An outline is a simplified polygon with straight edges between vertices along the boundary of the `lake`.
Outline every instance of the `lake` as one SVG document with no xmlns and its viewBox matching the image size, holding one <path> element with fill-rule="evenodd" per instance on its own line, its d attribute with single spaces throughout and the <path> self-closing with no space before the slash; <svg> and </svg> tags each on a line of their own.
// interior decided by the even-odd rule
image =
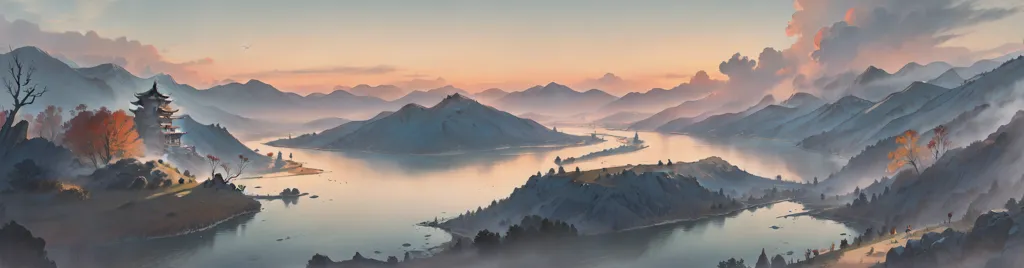
<svg viewBox="0 0 1024 268">
<path fill-rule="evenodd" d="M 403 156 L 279 148 L 262 145 L 259 141 L 247 143 L 263 153 L 280 151 L 307 166 L 324 169 L 326 173 L 317 175 L 239 180 L 249 194 L 275 194 L 286 188 L 297 188 L 320 198 L 304 197 L 293 203 L 280 200 L 262 201 L 264 211 L 227 222 L 209 230 L 185 236 L 78 249 L 50 249 L 52 258 L 63 267 L 301 267 L 315 253 L 325 254 L 336 260 L 348 259 L 357 251 L 370 258 L 385 259 L 391 255 L 400 257 L 407 251 L 424 250 L 451 240 L 450 236 L 437 229 L 414 226 L 419 222 L 452 216 L 506 197 L 532 174 L 558 167 L 552 162 L 556 156 L 569 157 L 618 146 L 617 142 L 610 139 L 604 143 L 580 147 L 516 150 L 443 156 Z M 840 239 L 839 233 L 854 233 L 839 223 L 807 217 L 780 219 L 775 217 L 802 210 L 798 203 L 780 203 L 770 207 L 712 219 L 644 230 L 644 238 L 629 244 L 639 250 L 635 256 L 602 260 L 612 267 L 677 267 L 681 261 L 712 264 L 731 256 L 746 258 L 751 265 L 762 247 L 773 253 L 795 252 L 793 258 L 802 257 L 802 249 L 825 246 Z M 846 160 L 802 150 L 792 145 L 769 140 L 740 140 L 710 141 L 679 135 L 639 133 L 650 149 L 566 165 L 566 169 L 588 169 L 671 160 L 687 162 L 718 156 L 753 174 L 766 177 L 780 175 L 786 180 L 804 181 L 826 176 L 840 167 Z M 569 133 L 584 134 L 594 130 L 579 128 L 559 128 Z M 602 133 L 632 137 L 634 132 L 598 130 Z M 773 225 L 781 226 L 778 230 L 767 228 Z"/>
</svg>

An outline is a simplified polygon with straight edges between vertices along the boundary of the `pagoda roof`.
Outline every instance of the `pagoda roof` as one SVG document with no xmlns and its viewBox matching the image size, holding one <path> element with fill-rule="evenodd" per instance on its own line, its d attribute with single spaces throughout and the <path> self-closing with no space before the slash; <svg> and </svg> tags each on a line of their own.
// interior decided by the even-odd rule
<svg viewBox="0 0 1024 268">
<path fill-rule="evenodd" d="M 154 80 L 153 86 L 148 90 L 144 92 L 135 94 L 135 96 L 139 98 L 150 97 L 156 97 L 157 99 L 168 100 L 169 100 L 170 96 L 164 94 L 159 92 L 158 89 L 157 84 Z M 133 104 L 135 103 L 134 101 Z"/>
</svg>

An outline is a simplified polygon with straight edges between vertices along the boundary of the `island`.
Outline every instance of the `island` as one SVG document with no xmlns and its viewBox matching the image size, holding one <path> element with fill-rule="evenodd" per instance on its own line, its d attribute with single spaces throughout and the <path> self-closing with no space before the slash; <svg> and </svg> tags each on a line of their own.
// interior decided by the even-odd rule
<svg viewBox="0 0 1024 268">
<path fill-rule="evenodd" d="M 332 150 L 372 152 L 394 154 L 435 154 L 493 150 L 509 148 L 568 146 L 589 144 L 601 141 L 589 137 L 572 135 L 550 129 L 532 120 L 520 118 L 508 113 L 479 103 L 460 94 L 456 93 L 448 96 L 435 106 L 427 108 L 416 104 L 409 104 L 393 113 L 383 113 L 370 120 L 351 122 L 315 135 L 305 135 L 294 138 L 272 141 L 266 144 L 275 146 Z"/>
<path fill-rule="evenodd" d="M 627 139 L 624 137 L 615 137 L 623 144 L 617 147 L 589 153 L 578 157 L 570 157 L 563 159 L 558 157 L 554 160 L 555 164 L 560 165 L 571 164 L 580 161 L 586 161 L 602 157 L 638 151 L 649 147 L 641 140 L 639 138 L 638 134 L 635 134 L 633 139 Z M 591 136 L 596 139 L 598 135 L 596 133 Z"/>
</svg>

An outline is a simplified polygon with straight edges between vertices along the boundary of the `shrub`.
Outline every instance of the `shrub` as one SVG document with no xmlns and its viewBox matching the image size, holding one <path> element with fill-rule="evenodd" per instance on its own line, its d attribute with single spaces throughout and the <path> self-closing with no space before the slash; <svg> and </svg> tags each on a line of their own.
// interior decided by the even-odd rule
<svg viewBox="0 0 1024 268">
<path fill-rule="evenodd" d="M 146 178 L 142 176 L 137 176 L 131 183 L 129 187 L 129 189 L 135 190 L 144 189 L 147 187 L 148 182 Z"/>
<path fill-rule="evenodd" d="M 179 184 L 183 184 L 185 183 L 185 179 L 183 178 L 179 178 L 178 183 Z"/>
<path fill-rule="evenodd" d="M 161 187 L 169 187 L 173 185 L 174 184 L 172 180 L 168 179 L 165 179 L 161 181 Z"/>
<path fill-rule="evenodd" d="M 45 171 L 40 167 L 31 159 L 26 159 L 14 165 L 14 169 L 8 174 L 10 185 L 16 189 L 28 191 L 36 191 L 38 187 L 38 182 L 44 175 Z"/>
<path fill-rule="evenodd" d="M 76 187 L 72 188 L 64 189 L 57 193 L 57 199 L 68 201 L 81 201 L 89 199 L 90 193 L 86 190 L 79 188 Z"/>
</svg>

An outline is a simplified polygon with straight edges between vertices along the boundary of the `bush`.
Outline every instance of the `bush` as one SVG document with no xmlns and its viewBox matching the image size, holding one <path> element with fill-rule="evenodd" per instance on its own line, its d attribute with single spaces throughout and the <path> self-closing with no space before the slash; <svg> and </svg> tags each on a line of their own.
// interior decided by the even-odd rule
<svg viewBox="0 0 1024 268">
<path fill-rule="evenodd" d="M 168 179 L 165 179 L 161 181 L 161 187 L 169 187 L 173 185 L 174 184 L 172 180 Z"/>
<path fill-rule="evenodd" d="M 39 183 L 44 175 L 45 171 L 40 167 L 31 159 L 26 159 L 14 165 L 14 169 L 8 174 L 10 185 L 16 189 L 26 191 L 37 191 L 40 187 Z"/>
<path fill-rule="evenodd" d="M 129 187 L 129 189 L 136 190 L 145 189 L 147 186 L 148 182 L 146 178 L 142 176 L 139 176 L 134 179 L 131 183 Z"/>
<path fill-rule="evenodd" d="M 86 190 L 79 188 L 69 188 L 60 191 L 57 195 L 57 199 L 68 201 L 81 201 L 89 199 L 90 193 Z"/>
<path fill-rule="evenodd" d="M 183 184 L 185 183 L 185 179 L 183 178 L 179 178 L 178 183 L 179 184 Z"/>
<path fill-rule="evenodd" d="M 184 176 L 189 177 L 193 177 L 193 176 L 189 170 L 185 170 L 183 174 Z"/>
</svg>

